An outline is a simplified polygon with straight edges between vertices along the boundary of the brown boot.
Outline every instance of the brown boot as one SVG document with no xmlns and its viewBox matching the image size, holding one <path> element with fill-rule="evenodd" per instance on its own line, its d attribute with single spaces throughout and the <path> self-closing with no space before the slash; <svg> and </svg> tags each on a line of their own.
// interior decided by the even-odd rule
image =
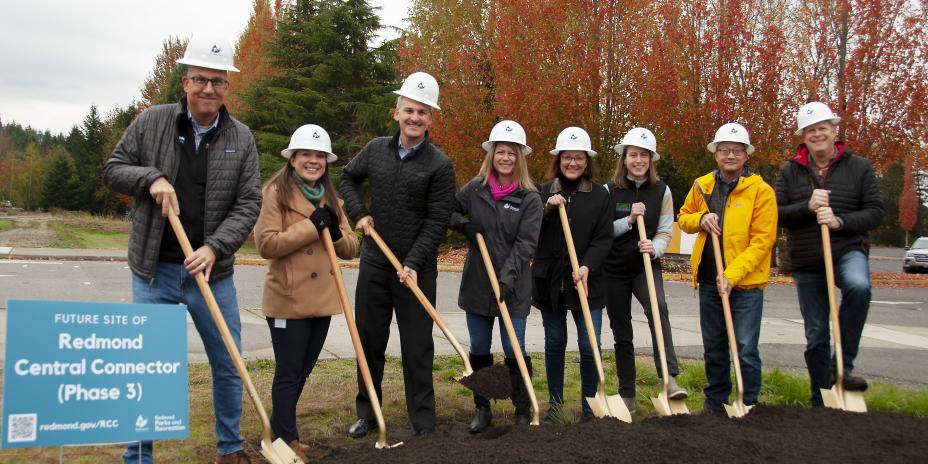
<svg viewBox="0 0 928 464">
<path fill-rule="evenodd" d="M 251 464 L 250 460 L 243 450 L 238 451 L 230 454 L 224 455 L 218 455 L 216 460 L 216 464 Z"/>
<path fill-rule="evenodd" d="M 303 444 L 298 440 L 292 440 L 289 444 L 295 455 L 304 463 L 309 463 L 309 459 L 306 453 L 309 452 L 310 448 L 308 445 Z"/>
</svg>

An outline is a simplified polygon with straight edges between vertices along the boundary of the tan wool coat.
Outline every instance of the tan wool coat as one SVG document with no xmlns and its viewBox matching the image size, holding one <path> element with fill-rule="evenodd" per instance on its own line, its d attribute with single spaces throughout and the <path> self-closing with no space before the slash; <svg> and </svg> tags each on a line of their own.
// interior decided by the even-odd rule
<svg viewBox="0 0 928 464">
<path fill-rule="evenodd" d="M 308 218 L 316 208 L 293 184 L 289 207 L 282 212 L 277 202 L 278 192 L 273 186 L 265 187 L 263 203 L 255 229 L 255 239 L 260 256 L 268 260 L 268 271 L 266 275 L 262 302 L 263 312 L 268 317 L 288 319 L 299 319 L 340 314 L 342 309 L 333 275 L 321 236 L 315 225 Z M 356 257 L 359 247 L 358 241 L 347 220 L 347 216 L 343 213 L 339 227 L 343 237 L 333 244 L 339 258 L 350 259 Z M 339 199 L 339 209 L 344 207 Z"/>
</svg>

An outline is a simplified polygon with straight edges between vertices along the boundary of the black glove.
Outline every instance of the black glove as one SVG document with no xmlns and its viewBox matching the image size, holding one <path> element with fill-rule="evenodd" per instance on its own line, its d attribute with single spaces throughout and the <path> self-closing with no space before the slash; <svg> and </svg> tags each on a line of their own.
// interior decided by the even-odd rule
<svg viewBox="0 0 928 464">
<path fill-rule="evenodd" d="M 323 229 L 328 228 L 333 242 L 336 242 L 342 238 L 342 234 L 338 226 L 338 215 L 329 205 L 316 208 L 308 219 L 314 224 L 321 235 Z"/>
<path fill-rule="evenodd" d="M 476 223 L 472 222 L 467 222 L 463 224 L 462 229 L 463 234 L 467 237 L 470 242 L 476 244 L 476 233 L 484 234 L 484 230 L 482 226 Z"/>
<path fill-rule="evenodd" d="M 502 303 L 506 301 L 511 295 L 512 291 L 506 284 L 500 283 L 499 286 L 499 291 L 500 295 L 499 298 L 499 302 Z"/>
</svg>

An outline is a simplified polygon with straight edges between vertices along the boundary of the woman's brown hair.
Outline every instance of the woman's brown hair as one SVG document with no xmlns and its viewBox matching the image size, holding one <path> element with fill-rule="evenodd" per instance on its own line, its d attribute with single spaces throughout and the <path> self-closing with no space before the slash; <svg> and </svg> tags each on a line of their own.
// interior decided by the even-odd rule
<svg viewBox="0 0 928 464">
<path fill-rule="evenodd" d="M 617 162 L 612 181 L 617 188 L 622 189 L 632 188 L 627 178 L 628 172 L 627 166 L 625 165 L 626 155 L 630 146 L 625 146 Z M 653 158 L 653 152 L 645 149 L 651 156 L 647 174 L 647 180 L 650 185 L 656 184 L 660 179 L 657 173 Z"/>
<path fill-rule="evenodd" d="M 291 201 L 292 189 L 295 185 L 295 181 L 293 180 L 294 170 L 293 166 L 288 158 L 286 165 L 276 172 L 268 181 L 264 186 L 276 189 L 278 207 L 282 211 L 289 207 Z M 325 170 L 320 178 L 317 182 L 321 182 L 324 187 L 324 192 L 321 204 L 329 205 L 335 210 L 340 224 L 343 215 L 342 210 L 338 205 L 338 200 L 340 197 L 329 174 L 330 170 L 328 161 L 326 161 L 326 166 Z M 305 150 L 297 150 L 291 156 L 296 156 L 299 152 Z"/>
</svg>

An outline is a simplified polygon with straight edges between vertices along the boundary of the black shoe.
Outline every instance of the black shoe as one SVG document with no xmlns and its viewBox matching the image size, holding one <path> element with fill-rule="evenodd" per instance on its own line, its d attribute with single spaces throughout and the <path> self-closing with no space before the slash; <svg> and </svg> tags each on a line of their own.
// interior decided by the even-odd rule
<svg viewBox="0 0 928 464">
<path fill-rule="evenodd" d="M 349 427 L 348 432 L 348 436 L 352 438 L 362 438 L 366 436 L 370 431 L 377 429 L 377 424 L 365 419 L 359 419 Z"/>
<path fill-rule="evenodd" d="M 419 438 L 426 438 L 434 434 L 435 430 L 434 428 L 425 428 L 427 429 L 422 429 L 416 432 L 415 436 Z"/>
<path fill-rule="evenodd" d="M 581 422 L 587 422 L 596 419 L 595 415 L 590 411 L 584 411 L 582 414 L 581 418 Z"/>
<path fill-rule="evenodd" d="M 866 391 L 868 388 L 868 384 L 866 380 L 860 377 L 849 375 L 845 375 L 843 381 L 843 386 L 845 390 L 852 391 Z"/>
<path fill-rule="evenodd" d="M 468 428 L 468 432 L 473 434 L 485 432 L 490 426 L 492 422 L 492 414 L 489 407 L 478 406 L 475 411 L 475 415 Z"/>
<path fill-rule="evenodd" d="M 515 425 L 519 426 L 526 425 L 530 425 L 531 421 L 531 417 L 527 415 L 517 414 L 515 416 Z"/>
</svg>

